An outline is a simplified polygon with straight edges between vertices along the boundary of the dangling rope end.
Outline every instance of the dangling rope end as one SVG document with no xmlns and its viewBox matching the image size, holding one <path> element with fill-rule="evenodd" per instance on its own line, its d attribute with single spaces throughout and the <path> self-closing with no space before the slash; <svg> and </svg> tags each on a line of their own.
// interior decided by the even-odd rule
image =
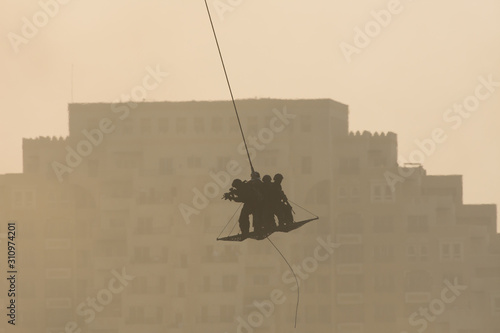
<svg viewBox="0 0 500 333">
<path fill-rule="evenodd" d="M 297 287 L 297 300 L 295 318 L 295 323 L 294 328 L 296 328 L 297 324 L 298 309 L 299 303 L 300 292 L 299 289 L 299 283 L 296 275 L 293 269 L 287 260 L 281 252 L 271 240 L 267 237 L 265 238 L 268 239 L 268 240 L 278 252 L 284 260 L 286 262 L 295 278 Z"/>
</svg>

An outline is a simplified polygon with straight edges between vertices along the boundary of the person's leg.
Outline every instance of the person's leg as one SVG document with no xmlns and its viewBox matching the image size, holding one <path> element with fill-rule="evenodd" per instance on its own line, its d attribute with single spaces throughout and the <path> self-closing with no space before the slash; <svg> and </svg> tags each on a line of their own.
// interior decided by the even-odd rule
<svg viewBox="0 0 500 333">
<path fill-rule="evenodd" d="M 285 225 L 286 224 L 292 224 L 294 221 L 293 217 L 292 208 L 290 205 L 286 205 L 286 203 L 283 208 L 284 214 Z"/>
<path fill-rule="evenodd" d="M 239 223 L 240 229 L 242 234 L 245 235 L 249 233 L 249 224 L 250 226 L 249 220 L 249 216 L 251 212 L 249 207 L 248 204 L 245 203 L 241 211 L 239 219 Z"/>
<path fill-rule="evenodd" d="M 254 231 L 259 231 L 263 229 L 264 225 L 263 221 L 262 208 L 258 206 L 257 205 L 253 211 L 253 221 Z"/>
<path fill-rule="evenodd" d="M 278 219 L 278 224 L 280 227 L 284 225 L 285 223 L 285 218 L 283 208 L 281 204 L 282 203 L 278 204 L 274 207 L 274 213 Z"/>
<path fill-rule="evenodd" d="M 274 218 L 274 214 L 271 206 L 267 205 L 269 206 L 265 206 L 263 211 L 263 215 L 265 226 L 266 229 L 273 230 L 276 226 Z"/>
</svg>

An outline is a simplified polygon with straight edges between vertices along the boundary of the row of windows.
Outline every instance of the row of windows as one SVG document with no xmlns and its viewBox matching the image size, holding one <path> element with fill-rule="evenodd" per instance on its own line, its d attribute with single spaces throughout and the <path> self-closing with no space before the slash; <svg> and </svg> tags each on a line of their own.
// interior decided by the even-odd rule
<svg viewBox="0 0 500 333">
<path fill-rule="evenodd" d="M 163 322 L 164 312 L 164 308 L 157 306 L 130 306 L 128 313 L 127 324 L 159 324 Z"/>
<path fill-rule="evenodd" d="M 404 292 L 430 292 L 434 287 L 438 287 L 447 280 L 453 284 L 456 280 L 458 284 L 464 284 L 463 278 L 461 274 L 445 273 L 436 280 L 430 271 L 420 270 L 405 272 L 401 286 L 395 276 L 391 274 L 376 274 L 370 278 L 360 274 L 348 275 L 337 275 L 335 285 L 337 293 L 364 293 L 370 290 L 382 293 L 392 293 L 402 288 Z"/>
<path fill-rule="evenodd" d="M 201 291 L 206 292 L 235 292 L 237 287 L 238 281 L 238 275 L 224 275 L 220 281 L 216 281 L 210 276 L 204 276 Z"/>
<path fill-rule="evenodd" d="M 117 122 L 118 128 L 118 133 L 125 135 L 131 135 L 138 134 L 145 135 L 175 133 L 176 134 L 184 134 L 191 132 L 202 134 L 209 131 L 213 133 L 235 133 L 239 131 L 239 127 L 236 119 L 217 116 L 209 118 L 199 117 L 180 117 L 142 118 L 134 119 L 130 118 Z M 245 132 L 254 133 L 263 128 L 267 128 L 271 126 L 273 116 L 263 117 L 251 116 L 241 120 L 245 125 Z M 312 116 L 300 116 L 298 120 L 300 131 L 304 133 L 310 133 L 313 129 Z M 95 128 L 97 123 L 97 119 L 88 119 L 88 128 Z"/>
<path fill-rule="evenodd" d="M 115 158 L 114 165 L 118 170 L 137 169 L 143 165 L 142 158 L 132 155 L 126 155 L 124 154 Z M 261 152 L 258 156 L 259 165 L 264 168 L 269 168 L 276 167 L 278 163 L 277 158 L 278 151 L 268 151 L 264 152 Z M 175 174 L 177 168 L 174 164 L 174 158 L 160 158 L 158 161 L 158 174 L 162 176 Z M 199 156 L 190 156 L 181 160 L 185 163 L 185 168 L 190 169 L 201 169 L 207 167 L 206 160 Z M 308 175 L 312 174 L 313 170 L 312 156 L 305 156 L 300 158 L 300 170 L 301 174 Z M 100 164 L 98 160 L 88 160 L 88 177 L 99 177 L 100 172 L 99 167 Z M 231 159 L 228 157 L 217 157 L 215 163 L 215 168 L 218 170 L 226 170 L 228 163 Z M 22 198 L 18 198 L 19 204 L 22 204 Z"/>
<path fill-rule="evenodd" d="M 393 262 L 396 258 L 396 247 L 389 244 L 380 244 L 372 246 L 371 258 L 368 258 L 363 245 L 348 244 L 344 244 L 336 251 L 337 259 L 337 263 L 345 264 L 362 263 L 365 261 L 378 262 Z M 439 246 L 439 260 L 444 261 L 462 261 L 464 257 L 463 243 L 459 242 L 441 242 Z M 430 260 L 429 246 L 426 244 L 407 244 L 405 256 L 408 261 L 413 262 L 418 261 L 425 262 Z"/>
<path fill-rule="evenodd" d="M 338 173 L 344 175 L 355 175 L 361 173 L 361 161 L 359 157 L 340 157 L 339 160 Z M 383 154 L 382 151 L 375 151 L 377 153 L 369 152 L 367 162 L 367 167 L 375 168 L 386 167 L 389 165 L 388 161 L 388 157 Z"/>
<path fill-rule="evenodd" d="M 134 294 L 151 294 L 160 293 L 162 294 L 166 292 L 167 282 L 167 276 L 152 277 L 142 276 L 136 276 L 132 282 L 130 288 L 130 292 Z"/>
<path fill-rule="evenodd" d="M 373 203 L 391 203 L 395 202 L 395 192 L 391 188 L 386 182 L 372 182 L 370 185 L 370 201 Z M 338 187 L 337 197 L 340 203 L 359 203 L 361 198 L 361 191 L 359 185 L 342 185 Z"/>
<path fill-rule="evenodd" d="M 363 233 L 365 226 L 362 217 L 353 213 L 339 216 L 337 224 L 337 232 L 344 234 L 354 234 Z M 408 233 L 427 233 L 430 229 L 430 223 L 427 216 L 423 215 L 411 215 L 407 217 L 405 226 Z M 384 216 L 380 215 L 381 216 L 374 216 L 371 231 L 375 233 L 387 233 L 395 231 L 396 227 L 396 222 L 393 216 L 388 215 Z"/>
</svg>

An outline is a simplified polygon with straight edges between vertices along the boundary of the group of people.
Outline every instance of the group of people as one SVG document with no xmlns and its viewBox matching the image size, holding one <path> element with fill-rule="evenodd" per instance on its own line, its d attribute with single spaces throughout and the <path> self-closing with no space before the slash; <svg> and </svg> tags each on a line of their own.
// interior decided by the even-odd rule
<svg viewBox="0 0 500 333">
<path fill-rule="evenodd" d="M 277 173 L 271 180 L 271 176 L 265 175 L 261 180 L 259 172 L 253 172 L 250 181 L 243 181 L 239 179 L 235 179 L 232 183 L 232 187 L 228 192 L 223 195 L 223 199 L 243 203 L 243 207 L 240 214 L 239 220 L 239 224 L 242 234 L 245 235 L 249 234 L 250 224 L 249 216 L 252 215 L 253 229 L 256 232 L 265 232 L 276 228 L 275 216 L 277 217 L 279 226 L 283 226 L 288 224 L 293 223 L 293 210 L 287 198 L 282 189 L 283 176 Z"/>
</svg>

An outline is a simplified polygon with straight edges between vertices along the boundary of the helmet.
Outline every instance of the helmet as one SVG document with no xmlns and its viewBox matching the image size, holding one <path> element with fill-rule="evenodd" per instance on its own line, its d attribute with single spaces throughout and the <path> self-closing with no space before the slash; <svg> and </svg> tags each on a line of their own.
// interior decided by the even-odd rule
<svg viewBox="0 0 500 333">
<path fill-rule="evenodd" d="M 263 175 L 262 181 L 265 182 L 271 182 L 271 176 L 269 175 L 265 175 L 264 177 Z"/>
<path fill-rule="evenodd" d="M 276 181 L 280 181 L 283 180 L 284 177 L 280 174 L 279 173 L 275 175 L 273 179 Z"/>
<path fill-rule="evenodd" d="M 234 179 L 232 183 L 232 187 L 236 187 L 240 185 L 242 182 L 240 179 Z"/>
<path fill-rule="evenodd" d="M 252 172 L 251 177 L 251 179 L 260 179 L 260 173 L 258 172 Z"/>
</svg>

